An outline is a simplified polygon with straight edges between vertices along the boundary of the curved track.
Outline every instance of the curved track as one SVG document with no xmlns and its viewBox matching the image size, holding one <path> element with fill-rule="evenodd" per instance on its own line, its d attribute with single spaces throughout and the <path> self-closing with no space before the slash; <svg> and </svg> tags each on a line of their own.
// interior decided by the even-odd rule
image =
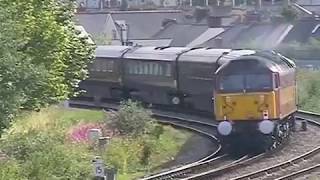
<svg viewBox="0 0 320 180">
<path fill-rule="evenodd" d="M 223 174 L 251 164 L 264 158 L 273 151 L 252 156 L 246 155 L 236 160 L 231 160 L 227 154 L 217 156 L 221 149 L 220 144 L 216 151 L 210 155 L 198 161 L 173 169 L 143 178 L 144 180 L 159 179 L 163 180 L 164 179 L 212 179 Z M 234 180 L 247 179 L 253 179 L 257 178 L 262 179 L 291 179 L 320 169 L 320 144 L 316 148 L 304 154 L 286 161 L 264 169 L 234 178 Z M 208 118 L 199 120 L 200 117 L 180 114 L 176 113 L 154 110 L 152 110 L 153 114 L 158 120 L 159 122 L 188 129 L 194 131 L 211 138 L 215 141 L 218 142 L 214 135 L 216 125 L 210 120 Z M 298 111 L 296 115 L 298 121 L 299 120 L 305 121 L 310 125 L 316 126 L 320 128 L 320 114 L 304 111 Z M 106 108 L 117 109 L 117 105 L 112 105 Z M 285 173 L 276 173 L 279 172 L 283 172 L 282 169 L 286 169 Z M 107 107 L 105 103 L 103 107 Z"/>
<path fill-rule="evenodd" d="M 272 180 L 277 179 L 281 180 L 284 179 L 291 179 L 320 169 L 320 144 L 318 147 L 304 154 L 294 158 L 288 161 L 283 162 L 268 168 L 264 169 L 248 174 L 234 178 L 234 180 L 253 179 L 255 178 Z M 278 148 L 274 149 L 274 150 L 251 157 L 245 156 L 235 161 L 225 165 L 220 166 L 201 173 L 198 173 L 192 176 L 183 178 L 181 179 L 190 180 L 201 180 L 214 179 L 214 178 L 234 170 L 239 169 L 247 165 L 249 165 L 262 159 L 266 157 L 274 151 L 279 149 Z M 320 123 L 314 120 L 320 120 L 320 114 L 317 114 L 304 111 L 299 111 L 297 114 L 297 120 L 306 121 L 310 125 L 316 126 L 320 128 Z M 280 173 L 280 176 L 276 171 L 286 170 L 284 175 Z"/>
<path fill-rule="evenodd" d="M 275 179 L 279 180 L 286 179 L 291 179 L 295 178 L 299 176 L 305 175 L 311 172 L 315 172 L 315 171 L 320 169 L 320 144 L 310 151 L 306 153 L 296 157 L 289 160 L 264 169 L 259 170 L 248 174 L 233 178 L 233 180 L 242 180 L 259 178 L 260 179 Z M 320 114 L 304 111 L 298 111 L 296 118 L 299 120 L 305 121 L 309 124 L 320 128 L 320 122 L 314 120 L 320 120 Z"/>
</svg>

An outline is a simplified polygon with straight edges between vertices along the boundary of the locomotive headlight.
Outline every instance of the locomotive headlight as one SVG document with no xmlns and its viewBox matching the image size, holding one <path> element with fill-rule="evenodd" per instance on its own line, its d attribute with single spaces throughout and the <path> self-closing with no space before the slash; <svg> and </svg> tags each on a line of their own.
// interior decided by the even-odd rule
<svg viewBox="0 0 320 180">
<path fill-rule="evenodd" d="M 273 131 L 275 126 L 274 122 L 273 122 L 269 120 L 264 120 L 260 122 L 258 127 L 260 132 L 262 132 L 264 134 L 271 134 Z"/>
<path fill-rule="evenodd" d="M 260 95 L 259 100 L 260 98 L 260 102 L 264 102 L 265 100 L 265 96 L 264 95 Z"/>
<path fill-rule="evenodd" d="M 224 122 L 219 123 L 218 128 L 218 132 L 222 135 L 226 136 L 231 134 L 232 129 L 232 125 L 231 123 L 227 121 L 222 121 Z"/>
</svg>

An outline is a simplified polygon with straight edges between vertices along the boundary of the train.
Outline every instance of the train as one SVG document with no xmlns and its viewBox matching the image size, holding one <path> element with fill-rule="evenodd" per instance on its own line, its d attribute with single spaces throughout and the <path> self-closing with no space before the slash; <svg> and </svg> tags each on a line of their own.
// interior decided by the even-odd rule
<svg viewBox="0 0 320 180">
<path fill-rule="evenodd" d="M 80 89 L 86 91 L 81 96 L 71 99 L 75 102 L 84 101 L 91 101 L 97 106 L 104 102 L 112 100 L 132 99 L 149 104 L 175 108 L 177 107 L 211 114 L 217 124 L 218 136 L 225 141 L 244 134 L 250 136 L 254 135 L 271 136 L 280 140 L 289 135 L 290 130 L 294 125 L 294 115 L 297 110 L 297 102 L 296 67 L 294 61 L 274 51 L 262 51 L 243 49 L 228 49 L 173 47 L 144 47 L 122 46 L 98 46 L 95 53 L 95 61 L 89 65 L 89 78 L 80 83 Z"/>
</svg>

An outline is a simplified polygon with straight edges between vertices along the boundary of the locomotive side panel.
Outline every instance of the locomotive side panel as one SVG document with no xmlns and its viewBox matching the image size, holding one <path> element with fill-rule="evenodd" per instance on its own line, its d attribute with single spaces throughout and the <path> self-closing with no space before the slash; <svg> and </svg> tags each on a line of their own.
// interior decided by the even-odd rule
<svg viewBox="0 0 320 180">
<path fill-rule="evenodd" d="M 296 80 L 295 75 L 296 77 L 295 70 L 293 70 L 288 72 L 287 72 L 282 75 L 280 73 L 280 79 L 279 98 L 279 109 L 280 113 L 279 115 L 279 119 L 282 119 L 288 116 L 293 113 L 297 110 L 296 99 Z"/>
</svg>

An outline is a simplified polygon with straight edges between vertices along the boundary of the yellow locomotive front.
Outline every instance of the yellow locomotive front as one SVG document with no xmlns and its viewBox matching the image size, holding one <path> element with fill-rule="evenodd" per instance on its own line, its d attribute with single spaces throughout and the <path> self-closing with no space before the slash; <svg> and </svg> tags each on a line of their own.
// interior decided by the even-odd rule
<svg viewBox="0 0 320 180">
<path fill-rule="evenodd" d="M 295 66 L 291 61 L 281 56 L 274 54 L 267 56 L 260 56 L 256 54 L 239 58 L 231 61 L 221 66 L 216 73 L 216 82 L 214 94 L 215 116 L 217 121 L 219 121 L 218 128 L 219 135 L 228 136 L 232 134 L 255 134 L 259 131 L 259 134 L 273 134 L 277 128 L 284 132 L 288 130 L 290 125 L 293 114 L 296 110 L 296 101 Z"/>
</svg>

